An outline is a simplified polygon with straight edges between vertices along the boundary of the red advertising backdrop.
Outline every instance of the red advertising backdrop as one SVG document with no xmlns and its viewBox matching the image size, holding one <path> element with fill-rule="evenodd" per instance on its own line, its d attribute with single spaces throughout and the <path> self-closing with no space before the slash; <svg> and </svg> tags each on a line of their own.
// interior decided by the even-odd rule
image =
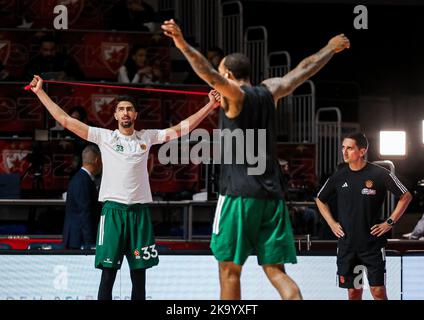
<svg viewBox="0 0 424 320">
<path fill-rule="evenodd" d="M 78 105 L 83 107 L 87 112 L 90 125 L 108 128 L 112 130 L 116 128 L 116 121 L 113 116 L 117 96 L 121 94 L 129 94 L 136 99 L 139 109 L 138 119 L 136 123 L 136 130 L 153 128 L 162 129 L 177 124 L 197 111 L 209 101 L 207 96 L 161 93 L 108 88 L 73 86 L 54 84 L 48 84 L 46 89 L 53 100 L 67 111 Z M 68 185 L 74 149 L 73 141 L 68 139 L 34 142 L 30 139 L 0 139 L 1 160 L 0 173 L 19 173 L 21 177 L 21 190 L 31 190 L 38 188 L 54 191 L 65 191 Z M 2 134 L 24 133 L 28 136 L 33 136 L 35 129 L 47 129 L 55 126 L 55 122 L 49 115 L 48 128 L 45 128 L 44 119 L 48 114 L 33 93 L 22 90 L 24 83 L 0 85 L 0 130 Z M 151 188 L 153 192 L 177 192 L 185 190 L 195 192 L 199 191 L 203 186 L 201 174 L 203 165 L 186 164 L 176 165 L 159 163 L 157 153 L 160 146 L 155 146 L 150 150 L 149 165 Z M 218 112 L 214 111 L 198 126 L 210 132 L 217 127 L 218 119 Z M 34 162 L 42 165 L 42 180 L 38 179 L 34 174 Z M 174 87 L 175 90 L 195 90 L 191 87 Z M 206 89 L 196 87 L 197 91 Z"/>
<path fill-rule="evenodd" d="M 204 186 L 204 182 L 202 182 L 202 174 L 201 165 L 189 164 L 168 164 L 164 165 L 159 162 L 158 153 L 159 146 L 154 146 L 151 150 L 149 156 L 149 175 L 151 188 L 152 192 L 158 192 L 163 193 L 187 191 L 198 192 Z"/>
<path fill-rule="evenodd" d="M 162 93 L 109 88 L 74 86 L 55 84 L 49 84 L 47 89 L 49 94 L 56 103 L 68 111 L 77 105 L 81 106 L 87 111 L 88 120 L 91 125 L 112 129 L 116 129 L 116 122 L 113 116 L 116 97 L 121 94 L 128 94 L 135 98 L 139 107 L 138 119 L 136 123 L 136 129 L 166 128 L 175 125 L 194 113 L 207 103 L 209 97 L 194 95 Z M 31 92 L 22 91 L 23 84 L 1 84 L 0 89 L 0 129 L 1 133 L 27 132 L 27 136 L 33 136 L 34 129 L 44 129 L 44 119 L 47 115 L 44 108 Z M 149 163 L 152 192 L 176 192 L 184 190 L 198 191 L 203 185 L 200 179 L 202 166 L 190 164 L 186 165 L 161 165 L 157 158 L 158 147 L 153 147 L 151 151 Z M 69 174 L 73 151 L 73 142 L 68 140 L 53 140 L 49 142 L 39 142 L 39 154 L 42 158 L 43 168 L 43 182 L 45 190 L 66 190 L 69 178 Z M 288 161 L 289 165 L 292 185 L 300 187 L 312 187 L 316 185 L 315 168 L 315 146 L 310 144 L 284 144 L 278 144 L 278 158 Z M 26 172 L 31 162 L 28 155 L 33 153 L 33 144 L 31 140 L 0 140 L 1 162 L 0 173 L 20 173 L 22 178 L 22 189 L 27 190 L 32 189 L 34 180 L 30 172 Z M 214 111 L 198 126 L 210 132 L 218 126 L 218 112 Z M 207 88 L 197 88 L 186 86 L 168 86 L 166 89 L 207 91 Z M 56 122 L 49 116 L 48 128 L 54 127 Z"/>
<path fill-rule="evenodd" d="M 177 124 L 197 111 L 209 101 L 207 96 L 139 91 L 109 88 L 74 86 L 58 84 L 46 84 L 45 89 L 53 100 L 66 111 L 76 106 L 82 106 L 87 112 L 89 124 L 96 126 L 112 129 L 116 129 L 116 122 L 113 115 L 117 96 L 124 94 L 129 95 L 135 99 L 140 109 L 136 123 L 136 129 L 166 128 Z M 32 136 L 35 129 L 46 129 L 54 127 L 54 121 L 50 116 L 49 127 L 45 128 L 44 120 L 47 115 L 45 109 L 32 92 L 23 90 L 24 83 L 0 84 L 0 131 L 4 133 L 26 132 L 28 136 Z M 218 126 L 218 112 L 214 110 L 198 127 L 210 131 Z M 187 86 L 166 87 L 177 90 L 201 90 L 205 92 L 207 88 L 194 88 Z"/>
<path fill-rule="evenodd" d="M 123 65 L 129 56 L 132 45 L 141 44 L 147 47 L 147 60 L 160 68 L 164 81 L 169 78 L 170 70 L 170 43 L 168 38 L 161 34 L 144 33 L 80 31 L 63 31 L 55 35 L 58 41 L 58 51 L 72 56 L 79 66 L 87 79 L 113 81 L 117 80 L 118 69 Z M 26 67 L 28 63 L 39 51 L 39 41 L 42 36 L 55 34 L 52 31 L 25 30 L 0 31 L 0 60 L 10 74 L 10 78 L 17 81 L 26 79 Z"/>
<path fill-rule="evenodd" d="M 23 84 L 0 84 L 0 132 L 27 132 L 32 135 L 35 129 L 43 129 L 44 125 L 44 120 L 45 114 L 44 107 L 40 104 L 38 99 L 31 93 L 23 91 Z"/>
<path fill-rule="evenodd" d="M 41 189 L 50 190 L 65 191 L 68 185 L 74 149 L 73 141 L 65 139 L 46 142 L 39 142 L 36 146 L 32 140 L 22 140 L 2 139 L 0 143 L 0 173 L 20 173 L 22 190 L 30 190 L 36 188 L 37 181 L 34 175 L 34 163 L 42 163 L 42 180 Z M 197 192 L 205 185 L 202 179 L 202 165 L 186 164 L 161 164 L 158 159 L 158 150 L 160 146 L 153 146 L 150 152 L 148 167 L 152 192 L 158 192 L 162 193 L 186 191 Z M 312 187 L 316 186 L 315 167 L 315 150 L 314 145 L 278 144 L 278 152 L 279 158 L 288 161 L 290 168 L 291 184 L 296 187 Z"/>
<path fill-rule="evenodd" d="M 128 95 L 135 99 L 138 106 L 138 115 L 135 127 L 137 130 L 146 129 L 160 129 L 169 127 L 177 124 L 197 111 L 205 105 L 210 99 L 206 96 L 168 93 L 162 93 L 110 88 L 93 87 L 73 86 L 57 84 L 49 84 L 48 89 L 48 93 L 57 104 L 67 111 L 76 106 L 82 106 L 87 112 L 89 123 L 96 126 L 112 129 L 116 129 L 117 125 L 114 116 L 116 102 L 116 98 L 120 95 Z M 218 112 L 214 111 L 198 126 L 209 131 L 217 127 L 218 121 Z M 194 88 L 186 86 L 166 86 L 167 89 L 190 91 Z M 196 87 L 196 91 L 202 91 L 206 92 L 207 88 L 202 88 Z M 55 125 L 51 121 L 50 126 Z"/>
<path fill-rule="evenodd" d="M 74 0 L 70 1 L 62 0 L 0 0 L 0 6 L 2 9 L 2 27 L 16 27 L 22 24 L 22 17 L 24 14 L 27 20 L 32 22 L 31 28 L 53 28 L 53 24 L 54 18 L 59 14 L 54 14 L 54 7 L 60 4 L 66 5 L 68 13 L 68 20 L 69 28 L 76 29 L 108 29 L 108 22 L 114 14 L 114 7 L 120 0 Z"/>
<path fill-rule="evenodd" d="M 73 151 L 74 145 L 72 141 L 62 140 L 55 140 L 48 142 L 38 142 L 36 143 L 31 140 L 18 140 L 2 139 L 0 142 L 0 148 L 1 152 L 0 159 L 0 173 L 19 173 L 21 177 L 21 190 L 39 189 L 43 190 L 66 190 L 69 179 L 73 157 Z M 39 165 L 40 164 L 42 175 L 41 179 L 37 176 Z"/>
<path fill-rule="evenodd" d="M 72 140 L 65 139 L 46 142 L 38 142 L 38 146 L 31 140 L 22 140 L 0 139 L 0 174 L 18 173 L 21 178 L 21 190 L 45 190 L 62 192 L 66 190 L 69 182 L 69 174 L 72 169 L 72 162 L 73 158 L 74 144 Z M 149 157 L 148 166 L 151 188 L 152 192 L 158 192 L 163 193 L 185 191 L 198 192 L 203 186 L 201 171 L 201 165 L 187 164 L 178 164 L 180 165 L 168 164 L 164 165 L 159 162 L 157 154 L 159 147 L 156 146 L 151 149 Z M 38 164 L 41 167 L 42 177 L 37 177 Z"/>
</svg>

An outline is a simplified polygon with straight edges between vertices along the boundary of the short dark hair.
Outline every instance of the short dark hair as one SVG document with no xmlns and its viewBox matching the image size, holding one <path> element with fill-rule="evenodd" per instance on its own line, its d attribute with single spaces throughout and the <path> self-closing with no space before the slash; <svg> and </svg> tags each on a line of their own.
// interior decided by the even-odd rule
<svg viewBox="0 0 424 320">
<path fill-rule="evenodd" d="M 83 149 L 82 154 L 82 160 L 83 164 L 93 164 L 96 157 L 100 157 L 101 156 L 101 152 L 98 146 L 94 144 L 90 143 Z"/>
<path fill-rule="evenodd" d="M 226 56 L 224 62 L 224 66 L 233 73 L 234 77 L 238 80 L 248 80 L 250 77 L 250 62 L 249 58 L 245 55 L 241 53 L 233 53 Z"/>
<path fill-rule="evenodd" d="M 136 102 L 134 98 L 128 95 L 119 95 L 116 99 L 116 104 L 115 109 L 120 102 L 125 101 L 130 102 L 134 107 L 137 112 L 138 110 L 138 108 Z"/>
<path fill-rule="evenodd" d="M 358 132 L 354 133 L 352 133 L 346 136 L 345 139 L 351 139 L 355 141 L 359 149 L 363 149 L 364 147 L 367 151 L 368 147 L 368 141 L 365 135 L 365 134 Z"/>
</svg>

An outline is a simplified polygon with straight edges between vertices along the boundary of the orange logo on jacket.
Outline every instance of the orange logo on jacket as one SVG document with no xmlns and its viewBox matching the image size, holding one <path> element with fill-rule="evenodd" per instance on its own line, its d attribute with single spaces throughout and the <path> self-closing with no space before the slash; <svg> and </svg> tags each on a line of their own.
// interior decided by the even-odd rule
<svg viewBox="0 0 424 320">
<path fill-rule="evenodd" d="M 372 180 L 368 180 L 365 182 L 365 186 L 368 188 L 372 188 L 373 186 L 373 181 Z"/>
</svg>

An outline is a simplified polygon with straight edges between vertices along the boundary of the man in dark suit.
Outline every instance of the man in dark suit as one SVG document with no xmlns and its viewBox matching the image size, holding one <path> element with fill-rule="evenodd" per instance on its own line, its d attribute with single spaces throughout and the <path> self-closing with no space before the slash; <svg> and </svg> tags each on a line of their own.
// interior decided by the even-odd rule
<svg viewBox="0 0 424 320">
<path fill-rule="evenodd" d="M 96 235 L 96 228 L 100 212 L 99 210 L 98 195 L 95 180 L 95 176 L 101 172 L 102 166 L 101 156 L 99 148 L 95 145 L 90 144 L 82 151 L 82 166 L 78 172 L 73 176 L 69 184 L 66 199 L 66 210 L 63 234 L 63 239 L 65 248 L 70 249 L 77 249 L 90 247 L 95 245 Z"/>
</svg>

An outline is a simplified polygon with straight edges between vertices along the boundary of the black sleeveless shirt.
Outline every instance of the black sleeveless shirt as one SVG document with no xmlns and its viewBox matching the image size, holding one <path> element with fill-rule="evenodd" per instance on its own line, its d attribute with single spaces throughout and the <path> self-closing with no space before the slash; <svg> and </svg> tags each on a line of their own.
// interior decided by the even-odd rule
<svg viewBox="0 0 424 320">
<path fill-rule="evenodd" d="M 245 94 L 242 110 L 236 118 L 229 119 L 221 108 L 220 112 L 221 148 L 220 194 L 267 199 L 283 199 L 283 175 L 278 162 L 276 146 L 276 111 L 273 96 L 264 85 L 254 87 L 246 86 L 241 87 Z M 244 139 L 239 138 L 244 135 Z"/>
</svg>

